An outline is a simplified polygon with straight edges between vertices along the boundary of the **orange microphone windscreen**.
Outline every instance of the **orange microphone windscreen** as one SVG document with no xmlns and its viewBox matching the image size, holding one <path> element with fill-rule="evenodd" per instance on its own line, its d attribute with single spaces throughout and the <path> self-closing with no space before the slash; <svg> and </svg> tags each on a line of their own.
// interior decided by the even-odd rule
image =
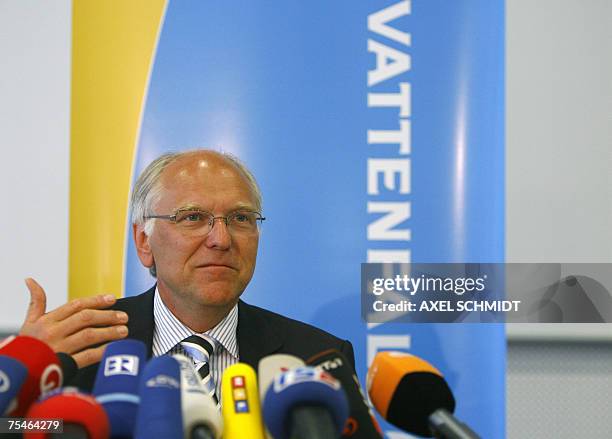
<svg viewBox="0 0 612 439">
<path fill-rule="evenodd" d="M 423 436 L 431 436 L 428 421 L 429 416 L 437 409 L 443 408 L 452 413 L 455 407 L 455 401 L 451 390 L 440 372 L 434 366 L 416 356 L 401 352 L 378 352 L 368 372 L 367 381 L 367 386 L 371 401 L 379 413 L 389 422 L 406 431 Z"/>
</svg>

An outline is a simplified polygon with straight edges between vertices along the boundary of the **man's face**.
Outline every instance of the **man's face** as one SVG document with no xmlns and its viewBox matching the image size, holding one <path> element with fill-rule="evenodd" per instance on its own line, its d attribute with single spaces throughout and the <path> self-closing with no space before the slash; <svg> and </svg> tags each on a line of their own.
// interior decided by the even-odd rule
<svg viewBox="0 0 612 439">
<path fill-rule="evenodd" d="M 186 306 L 219 306 L 226 307 L 235 303 L 251 279 L 255 266 L 258 243 L 258 233 L 251 234 L 231 233 L 224 221 L 216 220 L 211 232 L 203 236 L 191 236 L 171 221 L 157 219 L 151 235 L 147 238 L 153 262 L 156 268 L 159 290 L 163 297 Z M 221 156 L 210 153 L 203 153 L 186 156 L 169 165 L 163 172 L 160 179 L 161 195 L 148 214 L 171 215 L 178 209 L 189 207 L 209 212 L 216 216 L 225 216 L 239 209 L 256 211 L 256 199 L 244 177 L 236 167 Z M 148 265 L 142 257 L 143 264 Z"/>
</svg>

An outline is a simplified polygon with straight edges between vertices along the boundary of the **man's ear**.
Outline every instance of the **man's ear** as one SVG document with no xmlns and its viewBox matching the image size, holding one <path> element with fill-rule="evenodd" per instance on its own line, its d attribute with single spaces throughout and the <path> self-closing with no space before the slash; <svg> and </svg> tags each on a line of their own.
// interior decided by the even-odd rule
<svg viewBox="0 0 612 439">
<path fill-rule="evenodd" d="M 138 256 L 141 262 L 145 267 L 150 268 L 154 265 L 154 258 L 150 246 L 149 242 L 149 238 L 146 234 L 144 230 L 144 225 L 133 224 L 133 235 L 134 241 Z"/>
</svg>

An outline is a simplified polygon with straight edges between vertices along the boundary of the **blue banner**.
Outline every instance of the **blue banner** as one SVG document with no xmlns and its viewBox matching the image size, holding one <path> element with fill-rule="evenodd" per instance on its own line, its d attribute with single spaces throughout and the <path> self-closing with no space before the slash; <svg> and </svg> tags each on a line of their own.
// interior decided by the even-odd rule
<svg viewBox="0 0 612 439">
<path fill-rule="evenodd" d="M 205 147 L 222 149 L 238 156 L 254 171 L 263 192 L 265 221 L 255 275 L 243 296 L 243 300 L 318 326 L 354 343 L 358 373 L 363 382 L 370 361 L 378 349 L 406 350 L 431 362 L 444 373 L 458 401 L 456 415 L 485 438 L 505 437 L 505 338 L 503 325 L 364 324 L 360 316 L 360 264 L 366 262 L 504 262 L 504 1 L 381 1 L 359 2 L 340 0 L 333 2 L 234 2 L 169 1 L 149 86 L 135 166 L 135 176 L 154 158 L 165 151 Z M 125 290 L 136 295 L 154 283 L 139 263 L 132 244 L 128 243 Z M 391 438 L 408 437 L 387 425 L 382 425 Z"/>
</svg>

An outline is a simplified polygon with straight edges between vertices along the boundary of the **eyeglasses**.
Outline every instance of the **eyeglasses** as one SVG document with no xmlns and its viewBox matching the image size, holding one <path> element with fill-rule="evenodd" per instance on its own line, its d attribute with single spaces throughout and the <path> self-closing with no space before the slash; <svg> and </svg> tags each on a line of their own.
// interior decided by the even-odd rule
<svg viewBox="0 0 612 439">
<path fill-rule="evenodd" d="M 242 210 L 236 211 L 231 213 L 226 216 L 215 216 L 208 212 L 195 209 L 178 209 L 174 215 L 149 215 L 144 217 L 144 219 L 165 219 L 173 222 L 186 234 L 192 236 L 204 236 L 210 233 L 214 226 L 216 220 L 220 219 L 225 223 L 230 233 L 248 235 L 257 233 L 261 224 L 265 219 L 260 213 L 254 211 Z"/>
</svg>

